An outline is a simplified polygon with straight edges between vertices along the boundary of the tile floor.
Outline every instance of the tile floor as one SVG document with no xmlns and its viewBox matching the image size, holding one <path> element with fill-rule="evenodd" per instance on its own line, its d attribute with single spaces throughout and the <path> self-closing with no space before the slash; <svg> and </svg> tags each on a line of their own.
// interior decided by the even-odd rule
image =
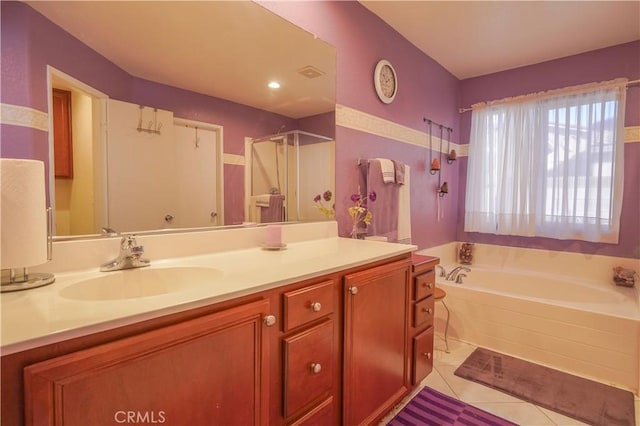
<svg viewBox="0 0 640 426">
<path fill-rule="evenodd" d="M 572 425 L 586 425 L 584 423 L 530 403 L 477 383 L 463 379 L 454 375 L 454 371 L 471 353 L 476 346 L 450 339 L 449 344 L 450 353 L 440 350 L 438 346 L 444 347 L 444 341 L 436 335 L 436 347 L 434 359 L 434 368 L 432 372 L 411 395 L 407 396 L 390 414 L 383 419 L 380 425 L 386 425 L 405 404 L 424 386 L 428 386 L 442 393 L 465 402 L 518 424 L 522 426 L 533 426 L 554 425 L 559 426 Z M 640 398 L 635 396 L 635 409 L 636 425 L 640 426 Z"/>
</svg>

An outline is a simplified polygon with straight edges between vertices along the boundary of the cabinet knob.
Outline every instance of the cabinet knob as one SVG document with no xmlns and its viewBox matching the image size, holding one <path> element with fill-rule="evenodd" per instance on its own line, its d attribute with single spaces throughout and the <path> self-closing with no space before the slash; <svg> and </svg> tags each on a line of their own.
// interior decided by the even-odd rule
<svg viewBox="0 0 640 426">
<path fill-rule="evenodd" d="M 433 288 L 433 284 L 429 282 L 425 282 L 424 284 L 426 288 L 431 289 Z"/>
<path fill-rule="evenodd" d="M 423 312 L 424 312 L 428 315 L 430 315 L 432 312 L 431 308 L 423 308 Z"/>
<path fill-rule="evenodd" d="M 431 359 L 431 354 L 430 352 L 426 352 L 423 354 L 427 359 Z"/>
<path fill-rule="evenodd" d="M 320 373 L 322 369 L 321 364 L 317 363 L 312 363 L 310 366 L 310 368 L 314 374 L 316 374 Z"/>
<path fill-rule="evenodd" d="M 263 317 L 263 323 L 267 326 L 272 326 L 276 324 L 276 317 L 273 315 L 268 315 Z"/>
<path fill-rule="evenodd" d="M 358 287 L 354 286 L 349 288 L 349 292 L 353 295 L 356 295 L 358 292 Z"/>
<path fill-rule="evenodd" d="M 313 302 L 315 303 L 311 303 L 311 310 L 314 312 L 318 312 L 321 310 L 322 306 L 320 302 Z"/>
</svg>

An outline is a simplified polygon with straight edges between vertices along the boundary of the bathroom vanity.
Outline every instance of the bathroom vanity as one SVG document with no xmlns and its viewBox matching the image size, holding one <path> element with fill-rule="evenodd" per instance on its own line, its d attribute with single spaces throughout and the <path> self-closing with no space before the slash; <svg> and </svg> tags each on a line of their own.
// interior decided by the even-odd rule
<svg viewBox="0 0 640 426">
<path fill-rule="evenodd" d="M 303 424 L 309 425 L 370 424 L 379 420 L 412 389 L 414 333 L 412 308 L 414 295 L 411 254 L 415 246 L 331 237 L 290 243 L 285 251 L 270 251 L 254 248 L 170 259 L 153 263 L 148 271 L 167 269 L 195 279 L 208 267 L 219 271 L 209 278 L 211 285 L 166 287 L 165 295 L 156 288 L 151 296 L 128 293 L 77 291 L 84 284 L 97 289 L 95 271 L 61 273 L 52 286 L 2 296 L 3 347 L 2 360 L 2 420 L 5 425 L 34 424 L 81 425 L 131 423 L 258 425 Z M 28 317 L 30 308 L 37 321 L 47 317 L 50 323 L 37 325 Z M 31 331 L 6 333 L 12 327 Z M 154 286 L 142 287 L 138 291 L 149 291 Z M 137 270 L 114 272 L 125 275 Z"/>
</svg>

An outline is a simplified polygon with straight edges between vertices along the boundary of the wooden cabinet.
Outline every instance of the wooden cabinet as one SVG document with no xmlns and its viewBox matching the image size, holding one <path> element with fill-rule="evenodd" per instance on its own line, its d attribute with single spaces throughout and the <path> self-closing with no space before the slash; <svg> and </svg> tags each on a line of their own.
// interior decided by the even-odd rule
<svg viewBox="0 0 640 426">
<path fill-rule="evenodd" d="M 412 257 L 412 276 L 411 303 L 412 319 L 410 331 L 412 352 L 411 361 L 412 378 L 411 382 L 412 386 L 416 386 L 433 370 L 434 308 L 435 272 L 435 267 L 439 262 L 438 258 L 427 256 L 414 255 Z"/>
<path fill-rule="evenodd" d="M 340 383 L 340 363 L 338 342 L 340 334 L 337 328 L 338 280 L 331 279 L 286 292 L 283 295 L 283 331 L 288 333 L 283 336 L 283 410 L 282 415 L 287 424 L 322 425 L 334 424 L 337 415 L 335 401 L 337 397 L 337 389 Z"/>
<path fill-rule="evenodd" d="M 2 356 L 2 387 L 12 391 L 2 393 L 2 425 L 75 425 L 141 423 L 245 426 L 250 425 L 299 425 L 312 426 L 373 424 L 378 421 L 410 391 L 412 374 L 421 376 L 431 368 L 430 360 L 418 355 L 432 352 L 432 327 L 412 328 L 415 306 L 411 299 L 417 291 L 411 280 L 411 261 L 408 254 L 218 303 L 151 319 Z M 267 326 L 263 319 L 272 315 L 276 318 L 274 326 Z"/>
<path fill-rule="evenodd" d="M 181 323 L 55 358 L 29 366 L 25 369 L 26 425 L 78 425 L 132 423 L 162 423 L 167 425 L 208 424 L 233 425 L 268 425 L 268 397 L 267 342 L 264 335 L 263 317 L 269 313 L 269 300 L 262 300 Z"/>
<path fill-rule="evenodd" d="M 73 150 L 71 120 L 72 115 L 71 106 L 71 92 L 58 89 L 52 89 L 52 96 L 53 124 L 54 142 L 54 167 L 55 177 L 60 178 L 73 178 Z"/>
<path fill-rule="evenodd" d="M 345 331 L 344 335 L 343 396 L 343 425 L 368 425 L 378 420 L 396 404 L 409 390 L 408 316 L 410 272 L 411 262 L 407 259 L 346 275 L 344 281 L 344 323 Z"/>
</svg>

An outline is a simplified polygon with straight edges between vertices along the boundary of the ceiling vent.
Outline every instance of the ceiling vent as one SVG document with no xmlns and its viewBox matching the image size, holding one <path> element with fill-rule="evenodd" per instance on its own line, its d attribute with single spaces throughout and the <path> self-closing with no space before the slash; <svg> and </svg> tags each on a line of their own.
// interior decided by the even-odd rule
<svg viewBox="0 0 640 426">
<path fill-rule="evenodd" d="M 324 72 L 310 65 L 308 65 L 298 70 L 298 73 L 310 79 L 311 79 L 324 75 Z"/>
</svg>

